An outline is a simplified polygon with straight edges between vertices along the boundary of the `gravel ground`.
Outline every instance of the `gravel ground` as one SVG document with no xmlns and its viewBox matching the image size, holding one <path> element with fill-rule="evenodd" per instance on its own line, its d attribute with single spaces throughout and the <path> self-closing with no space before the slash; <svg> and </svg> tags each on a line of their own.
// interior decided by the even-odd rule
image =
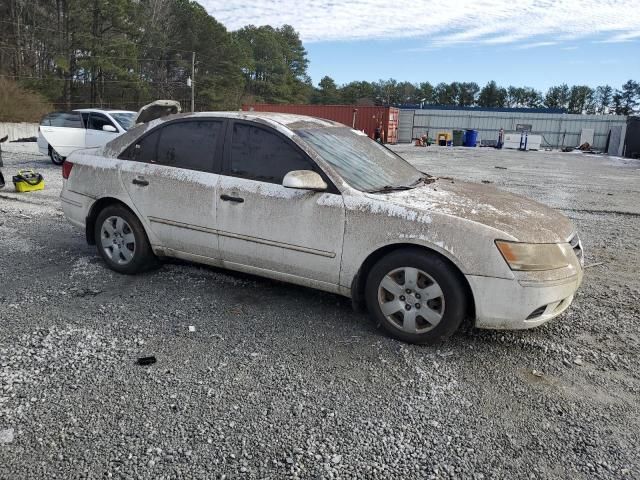
<svg viewBox="0 0 640 480">
<path fill-rule="evenodd" d="M 434 174 L 487 182 L 559 208 L 574 220 L 581 232 L 590 267 L 573 306 L 563 315 L 539 329 L 517 332 L 493 332 L 465 328 L 440 347 L 410 346 L 385 337 L 364 315 L 352 312 L 348 299 L 282 283 L 179 262 L 170 262 L 157 271 L 135 277 L 121 276 L 106 269 L 95 253 L 65 221 L 59 208 L 60 171 L 29 144 L 4 146 L 5 178 L 30 165 L 45 174 L 47 190 L 19 196 L 6 187 L 0 196 L 0 479 L 165 478 L 640 478 L 640 377 L 639 373 L 640 261 L 640 163 L 598 156 L 403 146 L 394 148 L 413 163 Z M 157 363 L 145 367 L 135 364 L 141 355 L 156 355 Z"/>
</svg>

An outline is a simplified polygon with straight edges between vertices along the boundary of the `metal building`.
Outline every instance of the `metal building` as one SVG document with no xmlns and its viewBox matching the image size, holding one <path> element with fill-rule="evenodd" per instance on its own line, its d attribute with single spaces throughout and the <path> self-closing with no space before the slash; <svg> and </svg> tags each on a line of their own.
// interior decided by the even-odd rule
<svg viewBox="0 0 640 480">
<path fill-rule="evenodd" d="M 582 138 L 591 138 L 591 129 L 593 133 L 593 141 L 589 142 L 593 148 L 615 155 L 622 155 L 627 121 L 627 116 L 607 115 L 589 115 L 533 112 L 472 109 L 444 109 L 431 108 L 427 109 L 400 109 L 398 142 L 407 143 L 429 131 L 430 137 L 436 137 L 438 132 L 449 132 L 455 129 L 477 129 L 481 140 L 496 140 L 500 128 L 504 128 L 505 132 L 517 131 L 517 125 L 530 125 L 532 133 L 542 135 L 542 147 L 559 148 L 566 146 L 579 146 Z"/>
</svg>

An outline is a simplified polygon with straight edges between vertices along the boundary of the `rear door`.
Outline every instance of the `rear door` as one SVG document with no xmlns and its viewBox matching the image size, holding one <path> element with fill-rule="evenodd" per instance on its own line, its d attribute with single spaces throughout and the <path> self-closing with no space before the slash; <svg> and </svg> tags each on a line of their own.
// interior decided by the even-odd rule
<svg viewBox="0 0 640 480">
<path fill-rule="evenodd" d="M 86 132 L 81 114 L 77 112 L 56 112 L 48 115 L 43 120 L 40 127 L 40 131 L 44 140 L 60 155 L 64 157 L 68 156 L 73 151 L 85 147 L 85 138 Z M 39 144 L 40 149 L 44 146 Z"/>
<path fill-rule="evenodd" d="M 132 160 L 122 163 L 120 169 L 121 180 L 142 220 L 153 233 L 157 240 L 155 245 L 178 252 L 212 258 L 219 258 L 218 239 L 216 231 L 216 192 L 225 120 L 209 119 L 185 119 L 166 123 L 144 135 L 119 157 Z"/>
<path fill-rule="evenodd" d="M 310 158 L 288 138 L 272 129 L 251 122 L 235 121 L 229 127 L 225 144 L 224 167 L 218 190 L 217 220 L 220 239 L 220 251 L 226 266 L 240 270 L 275 272 L 289 276 L 301 277 L 332 285 L 338 285 L 345 217 L 343 198 L 338 190 Z M 322 175 L 329 187 L 325 193 L 282 187 L 284 174 L 294 170 L 313 170 Z"/>
<path fill-rule="evenodd" d="M 113 139 L 120 134 L 118 131 L 118 127 L 104 114 L 96 112 L 90 112 L 87 120 L 86 139 L 86 147 L 94 147 L 101 146 Z M 106 131 L 103 129 L 106 125 L 112 127 L 117 131 L 113 132 Z"/>
</svg>

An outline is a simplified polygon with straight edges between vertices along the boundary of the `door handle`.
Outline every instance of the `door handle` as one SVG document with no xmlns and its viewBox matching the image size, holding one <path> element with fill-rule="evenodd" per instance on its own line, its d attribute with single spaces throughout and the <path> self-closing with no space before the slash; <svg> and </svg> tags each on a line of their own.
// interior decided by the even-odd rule
<svg viewBox="0 0 640 480">
<path fill-rule="evenodd" d="M 235 197 L 224 194 L 223 194 L 219 197 L 224 201 L 228 201 L 236 203 L 243 203 L 244 201 L 244 199 L 240 197 Z"/>
<path fill-rule="evenodd" d="M 135 185 L 144 186 L 148 186 L 149 184 L 149 182 L 148 181 L 144 179 L 134 178 L 131 182 Z"/>
</svg>

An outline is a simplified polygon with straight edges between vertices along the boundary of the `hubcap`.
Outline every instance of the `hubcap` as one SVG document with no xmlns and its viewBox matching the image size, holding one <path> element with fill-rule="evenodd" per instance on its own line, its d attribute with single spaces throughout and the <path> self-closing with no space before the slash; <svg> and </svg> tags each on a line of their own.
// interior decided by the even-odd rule
<svg viewBox="0 0 640 480">
<path fill-rule="evenodd" d="M 109 259 L 120 265 L 126 265 L 133 259 L 135 252 L 135 237 L 131 228 L 123 218 L 116 216 L 106 218 L 101 227 L 101 245 L 104 252 Z"/>
<path fill-rule="evenodd" d="M 444 295 L 438 283 L 430 275 L 419 269 L 408 267 L 403 267 L 390 271 L 381 281 L 378 290 L 378 298 L 380 309 L 387 319 L 397 328 L 408 333 L 416 334 L 428 332 L 439 324 L 444 314 L 445 302 Z"/>
</svg>

